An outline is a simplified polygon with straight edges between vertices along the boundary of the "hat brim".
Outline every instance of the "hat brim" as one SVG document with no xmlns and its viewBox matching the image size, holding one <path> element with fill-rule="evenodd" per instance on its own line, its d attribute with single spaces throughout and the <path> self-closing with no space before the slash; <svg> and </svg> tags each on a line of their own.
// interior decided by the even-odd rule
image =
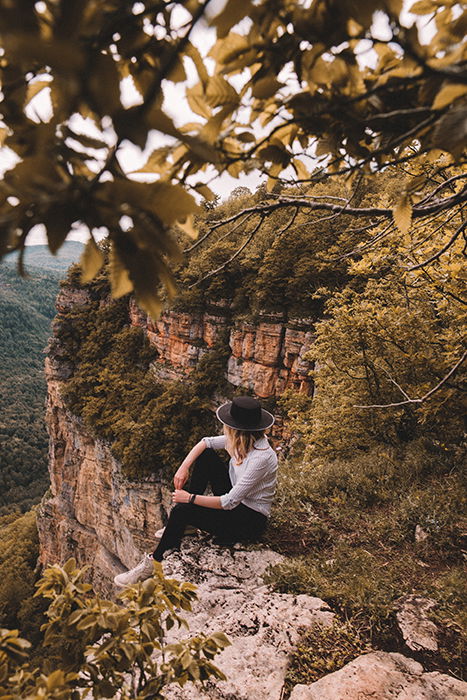
<svg viewBox="0 0 467 700">
<path fill-rule="evenodd" d="M 230 413 L 232 402 L 228 401 L 216 409 L 216 417 L 224 424 L 235 429 L 253 432 L 260 430 L 264 430 L 270 427 L 274 424 L 275 420 L 274 416 L 264 409 L 261 409 L 261 418 L 259 423 L 255 427 L 246 426 L 240 423 L 233 418 Z"/>
</svg>

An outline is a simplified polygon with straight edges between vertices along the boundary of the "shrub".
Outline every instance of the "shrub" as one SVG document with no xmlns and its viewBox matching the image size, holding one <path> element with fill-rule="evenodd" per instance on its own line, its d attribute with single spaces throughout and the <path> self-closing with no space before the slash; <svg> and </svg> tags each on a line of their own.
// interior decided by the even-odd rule
<svg viewBox="0 0 467 700">
<path fill-rule="evenodd" d="M 41 667 L 30 664 L 27 659 L 30 644 L 15 631 L 0 629 L 0 695 L 11 697 L 86 697 L 91 689 L 94 698 L 114 697 L 117 693 L 122 698 L 164 698 L 164 688 L 174 683 L 183 686 L 189 681 L 202 681 L 212 678 L 226 679 L 224 675 L 211 660 L 231 642 L 220 632 L 207 636 L 202 634 L 168 645 L 165 633 L 175 625 L 188 626 L 177 610 L 189 611 L 196 596 L 194 585 L 164 578 L 160 564 L 154 564 L 154 576 L 135 586 L 127 587 L 120 596 L 122 605 L 94 596 L 90 585 L 83 582 L 83 570 L 77 570 L 72 558 L 62 567 L 54 566 L 47 569 L 38 584 L 37 593 L 50 601 L 44 626 L 44 645 L 50 652 Z"/>
<path fill-rule="evenodd" d="M 371 646 L 362 636 L 357 628 L 349 621 L 343 623 L 337 620 L 331 626 L 314 625 L 303 636 L 296 648 L 291 653 L 285 680 L 285 687 L 287 694 L 295 684 L 310 684 L 327 674 L 337 670 L 361 654 L 371 651 Z"/>
</svg>

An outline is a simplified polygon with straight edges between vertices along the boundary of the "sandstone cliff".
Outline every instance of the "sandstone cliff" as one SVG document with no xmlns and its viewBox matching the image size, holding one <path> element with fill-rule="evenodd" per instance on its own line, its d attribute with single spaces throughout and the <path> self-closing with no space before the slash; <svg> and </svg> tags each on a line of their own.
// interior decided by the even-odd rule
<svg viewBox="0 0 467 700">
<path fill-rule="evenodd" d="M 304 358 L 313 343 L 312 319 L 286 318 L 281 314 L 261 314 L 258 320 L 250 321 L 235 318 L 227 301 L 222 303 L 211 304 L 208 312 L 194 314 L 170 310 L 163 313 L 157 322 L 152 322 L 138 308 L 133 301 L 130 305 L 130 323 L 144 328 L 150 341 L 160 353 L 153 369 L 159 379 L 178 379 L 186 377 L 199 361 L 201 357 L 227 334 L 230 354 L 226 368 L 227 379 L 232 385 L 253 391 L 259 397 L 264 398 L 281 395 L 287 387 L 306 394 L 312 394 L 311 363 Z"/>
<path fill-rule="evenodd" d="M 90 580 L 103 593 L 112 591 L 111 580 L 118 563 L 133 564 L 145 550 L 151 550 L 154 542 L 154 532 L 163 524 L 164 502 L 168 501 L 163 487 L 155 476 L 139 482 L 130 482 L 123 476 L 121 468 L 104 442 L 95 439 L 83 425 L 82 421 L 68 411 L 60 396 L 60 380 L 52 361 L 48 360 L 46 364 L 48 391 L 46 418 L 50 437 L 49 456 L 50 488 L 43 499 L 38 516 L 38 524 L 40 543 L 40 563 L 45 566 L 64 561 L 71 556 L 75 557 L 79 565 L 90 565 Z"/>
</svg>

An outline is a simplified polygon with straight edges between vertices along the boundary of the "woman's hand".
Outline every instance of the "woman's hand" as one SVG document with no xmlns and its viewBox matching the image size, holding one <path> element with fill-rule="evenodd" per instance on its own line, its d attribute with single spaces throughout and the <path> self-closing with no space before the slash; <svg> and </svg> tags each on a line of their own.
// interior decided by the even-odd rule
<svg viewBox="0 0 467 700">
<path fill-rule="evenodd" d="M 175 489 L 180 490 L 186 482 L 188 478 L 189 472 L 189 467 L 187 466 L 181 465 L 175 474 L 173 478 Z"/>
<path fill-rule="evenodd" d="M 184 490 L 178 489 L 176 489 L 172 494 L 172 499 L 173 503 L 188 503 L 191 495 L 190 493 Z"/>
</svg>

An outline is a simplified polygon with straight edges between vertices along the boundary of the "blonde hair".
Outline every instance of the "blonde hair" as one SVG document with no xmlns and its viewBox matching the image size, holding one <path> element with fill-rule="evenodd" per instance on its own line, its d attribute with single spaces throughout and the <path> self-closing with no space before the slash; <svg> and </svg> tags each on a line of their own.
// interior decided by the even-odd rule
<svg viewBox="0 0 467 700">
<path fill-rule="evenodd" d="M 246 457 L 250 450 L 254 448 L 254 442 L 265 436 L 265 430 L 250 431 L 238 430 L 224 424 L 224 432 L 232 450 L 232 454 L 236 461 L 237 465 L 241 464 Z"/>
</svg>

